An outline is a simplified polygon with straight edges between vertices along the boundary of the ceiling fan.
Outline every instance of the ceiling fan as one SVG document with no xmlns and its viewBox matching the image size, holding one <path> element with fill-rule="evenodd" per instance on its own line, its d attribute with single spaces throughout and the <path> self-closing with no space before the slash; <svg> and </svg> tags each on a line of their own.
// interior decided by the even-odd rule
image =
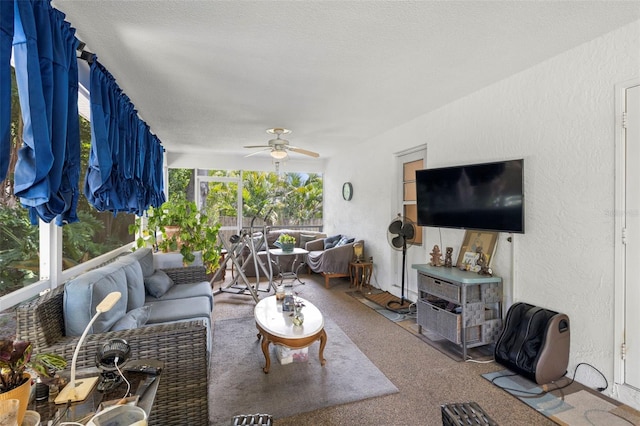
<svg viewBox="0 0 640 426">
<path fill-rule="evenodd" d="M 270 151 L 270 155 L 277 160 L 285 160 L 288 156 L 288 151 L 290 151 L 316 158 L 320 156 L 318 153 L 297 147 L 289 145 L 289 141 L 281 138 L 281 136 L 291 133 L 291 130 L 280 128 L 274 128 L 266 130 L 266 132 L 277 137 L 268 141 L 268 145 L 256 145 L 244 146 L 244 148 L 264 148 L 248 155 L 245 156 L 247 157 L 258 154 L 265 151 Z"/>
</svg>

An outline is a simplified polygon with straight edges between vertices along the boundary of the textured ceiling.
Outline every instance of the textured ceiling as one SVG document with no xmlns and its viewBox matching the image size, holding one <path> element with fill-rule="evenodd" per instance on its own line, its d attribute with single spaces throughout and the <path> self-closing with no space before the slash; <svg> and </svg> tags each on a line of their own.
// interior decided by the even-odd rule
<svg viewBox="0 0 640 426">
<path fill-rule="evenodd" d="M 67 14 L 67 19 L 77 30 L 77 35 L 116 79 L 169 152 L 188 153 L 210 152 L 243 155 L 250 153 L 243 145 L 265 144 L 270 137 L 264 131 L 271 127 L 285 127 L 294 131 L 288 138 L 291 144 L 319 152 L 325 158 L 336 154 L 344 144 L 356 144 L 621 26 L 640 19 L 640 2 L 634 1 L 333 1 L 98 1 L 54 0 L 53 5 Z"/>
</svg>

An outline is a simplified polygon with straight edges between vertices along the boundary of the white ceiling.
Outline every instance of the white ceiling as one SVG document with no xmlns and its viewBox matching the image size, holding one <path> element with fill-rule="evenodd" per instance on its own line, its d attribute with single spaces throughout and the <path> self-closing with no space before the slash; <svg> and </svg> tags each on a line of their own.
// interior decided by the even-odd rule
<svg viewBox="0 0 640 426">
<path fill-rule="evenodd" d="M 640 18 L 640 1 L 164 1 L 97 1 L 53 0 L 54 6 L 63 12 L 87 46 L 107 68 L 170 153 L 198 153 L 205 150 L 228 155 L 251 153 L 242 146 L 266 143 L 270 137 L 264 130 L 273 127 L 285 127 L 294 131 L 287 138 L 292 145 L 320 152 L 322 159 L 336 154 L 344 144 L 357 144 L 553 56 Z"/>
</svg>

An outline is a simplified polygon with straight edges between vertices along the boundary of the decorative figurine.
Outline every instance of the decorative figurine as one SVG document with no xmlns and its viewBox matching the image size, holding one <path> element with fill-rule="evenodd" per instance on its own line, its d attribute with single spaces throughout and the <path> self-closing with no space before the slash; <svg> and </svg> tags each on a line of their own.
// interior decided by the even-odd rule
<svg viewBox="0 0 640 426">
<path fill-rule="evenodd" d="M 476 262 L 476 265 L 480 267 L 478 274 L 488 276 L 492 276 L 492 270 L 488 267 L 488 263 L 487 256 L 482 252 L 482 248 L 478 247 L 476 251 L 477 255 L 478 253 L 478 258 Z"/>
<path fill-rule="evenodd" d="M 453 248 L 451 247 L 447 247 L 445 256 L 444 265 L 445 267 L 450 268 L 453 266 L 452 261 Z"/>
<path fill-rule="evenodd" d="M 434 245 L 432 252 L 430 253 L 431 259 L 431 266 L 442 266 L 442 260 L 441 253 L 440 249 L 438 245 Z"/>
</svg>

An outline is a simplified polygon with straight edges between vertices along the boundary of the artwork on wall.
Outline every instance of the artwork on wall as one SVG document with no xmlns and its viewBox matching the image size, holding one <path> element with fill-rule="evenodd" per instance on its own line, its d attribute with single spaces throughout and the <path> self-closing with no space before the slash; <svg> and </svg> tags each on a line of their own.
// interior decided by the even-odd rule
<svg viewBox="0 0 640 426">
<path fill-rule="evenodd" d="M 496 249 L 498 233 L 494 232 L 471 230 L 466 230 L 462 245 L 458 256 L 457 265 L 458 268 L 477 272 L 481 268 L 475 264 L 479 256 L 479 249 L 485 254 L 487 261 L 487 266 L 491 265 L 491 262 Z"/>
</svg>

